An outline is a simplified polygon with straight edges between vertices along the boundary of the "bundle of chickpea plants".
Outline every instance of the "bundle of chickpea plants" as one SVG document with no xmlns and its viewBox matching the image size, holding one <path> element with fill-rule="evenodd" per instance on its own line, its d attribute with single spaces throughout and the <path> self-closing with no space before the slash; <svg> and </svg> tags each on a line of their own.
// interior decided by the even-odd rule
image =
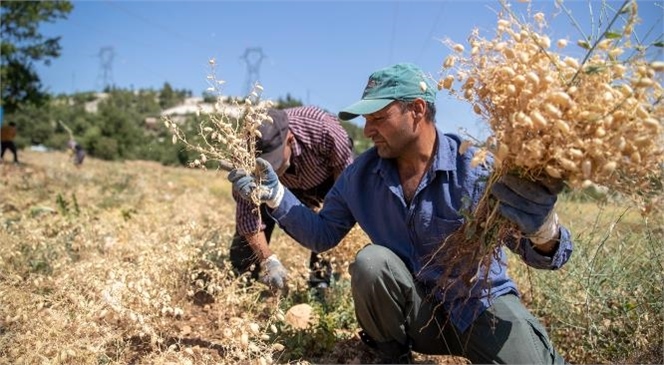
<svg viewBox="0 0 664 365">
<path fill-rule="evenodd" d="M 664 62 L 648 59 L 649 49 L 662 46 L 662 35 L 656 35 L 656 41 L 645 45 L 633 30 L 639 20 L 636 1 L 625 1 L 618 9 L 610 9 L 607 3 L 600 2 L 607 25 L 587 37 L 561 1 L 557 1 L 558 14 L 566 14 L 583 37 L 574 45 L 567 39 L 552 40 L 546 33 L 548 28 L 545 13 L 529 14 L 526 20 L 519 19 L 511 5 L 501 0 L 495 34 L 490 38 L 483 38 L 477 29 L 472 31 L 466 45 L 449 40 L 443 41 L 452 50 L 444 61 L 438 87 L 471 104 L 474 112 L 489 124 L 490 135 L 484 142 L 480 141 L 472 162 L 475 166 L 493 160 L 493 167 L 484 196 L 472 212 L 466 212 L 466 222 L 450 239 L 459 243 L 460 250 L 451 266 L 461 266 L 459 262 L 475 262 L 479 271 L 468 272 L 466 279 L 474 280 L 482 268 L 487 269 L 492 255 L 508 235 L 518 235 L 516 229 L 497 214 L 497 204 L 490 195 L 491 187 L 504 173 L 517 174 L 530 180 L 563 182 L 571 190 L 598 187 L 637 205 L 644 216 L 650 214 L 661 200 L 664 157 L 662 82 Z M 582 55 L 579 59 L 562 53 L 573 50 Z M 473 142 L 464 142 L 462 150 L 468 148 Z M 441 266 L 450 266 L 450 262 L 440 262 Z M 525 7 L 533 4 L 516 4 Z"/>
<path fill-rule="evenodd" d="M 221 91 L 221 86 L 226 82 L 217 78 L 215 70 L 217 62 L 213 59 L 209 60 L 210 72 L 207 77 L 209 86 L 207 91 L 217 96 L 214 112 L 206 114 L 204 119 L 198 126 L 198 141 L 190 141 L 182 129 L 170 117 L 164 117 L 164 125 L 172 132 L 172 144 L 183 143 L 186 149 L 199 153 L 198 157 L 189 163 L 189 167 L 207 169 L 208 162 L 216 162 L 219 169 L 229 171 L 237 168 L 253 172 L 256 168 L 256 139 L 261 137 L 260 127 L 263 122 L 271 123 L 272 119 L 266 112 L 273 104 L 270 100 L 260 101 L 260 95 L 263 89 L 261 85 L 256 84 L 251 92 L 241 103 L 234 99 L 231 105 L 225 104 Z M 258 191 L 254 193 L 254 205 L 259 206 Z M 196 115 L 201 116 L 200 108 Z"/>
</svg>

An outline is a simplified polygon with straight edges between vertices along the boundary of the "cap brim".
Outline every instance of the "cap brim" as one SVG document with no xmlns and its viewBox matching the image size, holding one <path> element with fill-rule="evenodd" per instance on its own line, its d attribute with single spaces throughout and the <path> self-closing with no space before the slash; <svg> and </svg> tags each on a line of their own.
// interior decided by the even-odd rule
<svg viewBox="0 0 664 365">
<path fill-rule="evenodd" d="M 394 99 L 365 99 L 357 102 L 339 112 L 338 116 L 340 120 L 350 120 L 360 115 L 365 115 L 374 113 L 382 109 L 394 101 Z"/>
<path fill-rule="evenodd" d="M 275 171 L 279 169 L 282 166 L 284 158 L 284 153 L 285 143 L 276 149 L 267 153 L 260 155 L 260 157 L 270 163 Z"/>
</svg>

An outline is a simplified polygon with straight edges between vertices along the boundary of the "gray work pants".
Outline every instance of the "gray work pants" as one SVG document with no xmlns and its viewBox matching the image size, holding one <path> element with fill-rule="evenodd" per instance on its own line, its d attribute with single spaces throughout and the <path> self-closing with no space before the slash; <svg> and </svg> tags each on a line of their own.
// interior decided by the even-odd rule
<svg viewBox="0 0 664 365">
<path fill-rule="evenodd" d="M 508 294 L 495 299 L 491 307 L 479 316 L 467 331 L 460 333 L 448 320 L 443 308 L 427 301 L 424 293 L 415 283 L 412 275 L 399 257 L 387 248 L 373 244 L 365 247 L 357 253 L 355 261 L 350 266 L 352 292 L 357 319 L 362 329 L 378 343 L 410 344 L 413 350 L 425 354 L 462 356 L 475 363 L 542 364 L 566 363 L 555 350 L 543 326 L 525 307 L 516 295 Z"/>
</svg>

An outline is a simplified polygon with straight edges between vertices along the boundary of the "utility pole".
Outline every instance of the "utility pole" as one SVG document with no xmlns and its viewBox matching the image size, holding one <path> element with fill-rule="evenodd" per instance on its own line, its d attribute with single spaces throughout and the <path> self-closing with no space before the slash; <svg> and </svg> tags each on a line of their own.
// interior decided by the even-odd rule
<svg viewBox="0 0 664 365">
<path fill-rule="evenodd" d="M 107 46 L 100 49 L 98 56 L 100 60 L 100 66 L 97 83 L 101 84 L 102 90 L 107 89 L 109 86 L 114 84 L 113 77 L 112 64 L 115 54 L 114 50 L 112 46 Z"/>
<path fill-rule="evenodd" d="M 252 90 L 254 86 L 260 79 L 260 65 L 263 60 L 266 56 L 260 47 L 251 47 L 246 49 L 244 55 L 239 58 L 243 59 L 247 65 L 247 71 L 245 85 L 244 95 L 247 97 Z"/>
</svg>

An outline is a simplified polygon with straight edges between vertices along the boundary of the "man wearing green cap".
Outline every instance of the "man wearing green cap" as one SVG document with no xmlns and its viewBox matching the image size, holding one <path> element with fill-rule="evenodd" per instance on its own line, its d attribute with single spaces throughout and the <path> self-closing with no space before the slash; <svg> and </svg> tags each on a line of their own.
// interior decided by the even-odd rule
<svg viewBox="0 0 664 365">
<path fill-rule="evenodd" d="M 450 255 L 454 249 L 439 250 L 446 238 L 461 226 L 465 218 L 461 212 L 476 205 L 484 192 L 491 162 L 475 167 L 470 165 L 475 149 L 460 152 L 461 141 L 458 136 L 437 131 L 435 120 L 435 90 L 422 70 L 411 64 L 398 64 L 376 71 L 370 76 L 361 100 L 341 111 L 338 117 L 347 120 L 362 114 L 365 118 L 364 134 L 374 142 L 374 147 L 365 152 L 346 168 L 327 195 L 323 208 L 318 214 L 308 209 L 280 184 L 269 164 L 264 164 L 259 178 L 238 169 L 229 175 L 234 191 L 248 199 L 254 189 L 261 187 L 261 198 L 270 209 L 270 213 L 284 229 L 302 245 L 316 252 L 322 252 L 335 247 L 357 222 L 373 242 L 359 251 L 350 269 L 353 299 L 363 341 L 378 350 L 382 360 L 393 363 L 412 363 L 411 350 L 428 354 L 448 354 L 466 357 L 474 363 L 524 363 L 535 364 L 564 363 L 552 345 L 543 326 L 521 303 L 516 286 L 506 273 L 506 253 L 499 247 L 486 275 L 478 275 L 478 281 L 471 285 L 450 278 L 444 288 L 439 287 L 443 268 L 429 264 L 434 255 Z M 506 241 L 506 245 L 532 267 L 553 270 L 566 263 L 572 252 L 571 232 L 559 225 L 554 209 L 558 190 L 507 174 L 490 191 L 498 199 L 501 214 L 515 223 L 524 234 Z"/>
</svg>

